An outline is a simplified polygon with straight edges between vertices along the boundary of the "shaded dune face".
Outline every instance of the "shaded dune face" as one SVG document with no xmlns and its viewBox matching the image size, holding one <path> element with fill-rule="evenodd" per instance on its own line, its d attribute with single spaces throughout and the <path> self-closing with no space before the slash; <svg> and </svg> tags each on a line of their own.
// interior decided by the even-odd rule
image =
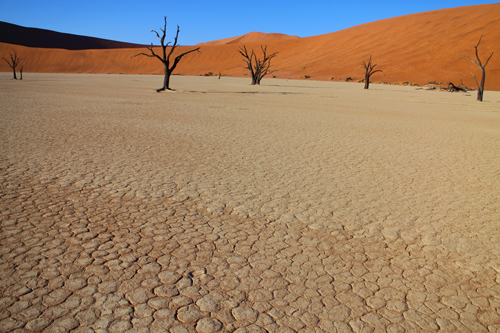
<svg viewBox="0 0 500 333">
<path fill-rule="evenodd" d="M 176 74 L 191 75 L 201 75 L 210 72 L 233 76 L 245 76 L 246 72 L 237 49 L 243 45 L 258 50 L 261 45 L 268 45 L 268 52 L 279 52 L 272 64 L 273 75 L 279 78 L 298 79 L 307 75 L 310 79 L 343 81 L 348 77 L 358 80 L 363 78 L 362 62 L 372 56 L 373 61 L 382 72 L 374 75 L 371 80 L 392 83 L 402 81 L 423 84 L 430 82 L 464 84 L 469 87 L 476 88 L 471 72 L 480 75 L 479 68 L 460 55 L 466 55 L 474 59 L 474 47 L 481 36 L 484 36 L 479 47 L 479 56 L 484 62 L 493 51 L 493 56 L 487 67 L 486 90 L 500 90 L 500 3 L 446 9 L 403 16 L 369 23 L 323 35 L 304 38 L 279 34 L 266 34 L 254 32 L 241 36 L 199 44 L 201 53 L 195 53 L 183 58 L 176 70 Z M 25 72 L 162 74 L 162 66 L 157 60 L 145 57 L 131 58 L 139 49 L 70 50 L 30 48 L 0 43 L 0 54 L 7 55 L 13 46 L 25 59 Z M 0 66 L 0 71 L 11 71 L 4 61 Z M 178 48 L 179 53 L 188 50 L 187 46 Z M 173 38 L 173 29 L 168 36 Z"/>
<path fill-rule="evenodd" d="M 71 50 L 98 49 L 121 48 L 143 48 L 145 45 L 136 44 L 116 41 L 98 38 L 58 32 L 44 29 L 32 28 L 20 26 L 5 22 L 0 22 L 0 42 L 10 44 L 20 45 L 29 47 L 52 48 L 57 48 Z"/>
</svg>

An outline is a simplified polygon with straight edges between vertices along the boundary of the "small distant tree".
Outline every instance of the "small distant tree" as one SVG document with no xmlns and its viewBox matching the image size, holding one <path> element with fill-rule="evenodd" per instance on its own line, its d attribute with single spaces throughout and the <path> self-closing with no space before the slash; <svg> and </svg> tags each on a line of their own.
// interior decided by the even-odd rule
<svg viewBox="0 0 500 333">
<path fill-rule="evenodd" d="M 13 72 L 13 77 L 16 81 L 17 80 L 16 71 L 16 69 L 19 64 L 23 59 L 17 55 L 17 53 L 13 48 L 13 54 L 11 53 L 9 53 L 10 56 L 10 60 L 4 57 L 1 58 L 12 68 Z M 21 70 L 21 80 L 22 78 L 22 68 Z"/>
<path fill-rule="evenodd" d="M 252 48 L 250 55 L 245 47 L 247 46 L 242 46 L 238 51 L 245 59 L 241 59 L 246 63 L 246 67 L 250 72 L 252 79 L 251 85 L 260 85 L 261 80 L 264 76 L 275 71 L 269 71 L 271 64 L 271 60 L 276 56 L 278 52 L 267 55 L 267 46 L 260 46 L 263 54 L 263 58 L 259 59 Z"/>
<path fill-rule="evenodd" d="M 483 36 L 481 36 L 477 44 L 475 46 L 474 45 L 477 62 L 468 57 L 464 55 L 461 56 L 469 60 L 480 68 L 482 73 L 481 81 L 479 84 L 478 82 L 475 75 L 471 72 L 472 77 L 473 76 L 478 89 L 477 100 L 479 101 L 483 101 L 484 88 L 485 82 L 485 68 L 491 58 L 493 54 L 493 51 L 486 61 L 487 62 L 483 65 L 479 57 L 478 52 L 478 47 L 480 43 Z"/>
<path fill-rule="evenodd" d="M 173 61 L 172 65 L 170 65 L 170 58 L 178 44 L 178 37 L 180 30 L 179 26 L 177 26 L 177 31 L 174 43 L 170 48 L 170 50 L 167 55 L 167 48 L 171 42 L 165 43 L 166 33 L 167 19 L 168 18 L 164 17 L 164 28 L 159 30 L 163 31 L 161 36 L 155 29 L 150 32 L 154 32 L 161 41 L 162 56 L 157 55 L 154 51 L 153 47 L 153 43 L 147 48 L 150 52 L 150 54 L 144 53 L 140 53 L 133 56 L 134 57 L 141 55 L 149 57 L 154 57 L 158 59 L 163 63 L 164 67 L 164 83 L 162 88 L 157 89 L 157 93 L 158 92 L 166 90 L 170 90 L 169 83 L 170 77 L 172 73 L 181 59 L 186 55 L 192 52 L 199 51 L 199 47 L 188 51 L 181 54 L 175 57 Z"/>
<path fill-rule="evenodd" d="M 382 72 L 382 70 L 374 70 L 375 66 L 377 66 L 377 64 L 372 64 L 371 59 L 371 54 L 367 64 L 364 60 L 363 62 L 363 66 L 365 70 L 365 84 L 364 89 L 369 89 L 370 78 L 374 73 L 378 72 Z"/>
</svg>

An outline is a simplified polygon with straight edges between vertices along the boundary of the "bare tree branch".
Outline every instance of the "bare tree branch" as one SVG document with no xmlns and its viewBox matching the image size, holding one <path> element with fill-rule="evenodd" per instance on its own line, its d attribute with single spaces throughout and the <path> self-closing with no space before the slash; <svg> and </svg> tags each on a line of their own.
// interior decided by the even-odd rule
<svg viewBox="0 0 500 333">
<path fill-rule="evenodd" d="M 492 52 L 486 62 L 484 66 L 485 68 L 486 66 L 489 62 L 489 61 L 493 55 L 493 52 Z"/>
<path fill-rule="evenodd" d="M 151 32 L 154 32 L 157 36 L 160 40 L 161 38 L 159 34 L 156 30 L 151 30 Z"/>
<path fill-rule="evenodd" d="M 480 68 L 481 68 L 481 65 L 479 64 L 475 61 L 468 57 L 464 55 L 461 56 L 469 60 L 473 63 Z"/>
<path fill-rule="evenodd" d="M 172 54 L 174 50 L 177 46 L 178 35 L 179 35 L 180 30 L 179 26 L 177 26 L 177 30 L 176 35 L 174 40 L 174 44 L 173 44 L 169 54 L 168 53 L 168 57 L 169 59 Z"/>
<path fill-rule="evenodd" d="M 153 44 L 151 44 L 151 46 L 146 48 L 151 52 L 151 54 L 141 53 L 137 54 L 131 57 L 135 57 L 141 55 L 149 57 L 155 57 L 159 59 L 160 61 L 164 61 L 163 60 L 160 56 L 155 53 L 153 48 Z"/>
<path fill-rule="evenodd" d="M 174 60 L 174 62 L 172 66 L 171 67 L 171 71 L 173 71 L 182 57 L 192 52 L 196 52 L 195 51 L 199 52 L 199 47 L 195 49 L 193 49 L 191 50 L 183 53 L 177 56 Z"/>
<path fill-rule="evenodd" d="M 479 84 L 477 80 L 475 75 L 473 74 L 475 73 L 470 72 L 470 73 L 473 77 L 476 84 L 476 86 L 480 87 L 479 86 Z"/>
</svg>

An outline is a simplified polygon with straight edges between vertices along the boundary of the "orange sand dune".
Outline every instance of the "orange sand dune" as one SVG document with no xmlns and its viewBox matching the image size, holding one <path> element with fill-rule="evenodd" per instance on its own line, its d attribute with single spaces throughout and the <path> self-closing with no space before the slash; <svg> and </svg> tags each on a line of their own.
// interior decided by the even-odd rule
<svg viewBox="0 0 500 333">
<path fill-rule="evenodd" d="M 202 43 L 197 44 L 198 46 L 207 45 L 213 45 L 234 44 L 238 44 L 258 42 L 261 43 L 279 40 L 290 39 L 298 39 L 298 36 L 292 36 L 284 34 L 276 33 L 251 32 L 244 35 L 218 40 Z"/>
<path fill-rule="evenodd" d="M 178 65 L 175 73 L 186 75 L 201 75 L 210 72 L 234 76 L 243 76 L 247 74 L 237 50 L 244 43 L 249 48 L 259 49 L 261 44 L 266 44 L 270 52 L 279 52 L 273 63 L 274 77 L 297 79 L 307 75 L 314 80 L 345 80 L 346 76 L 357 80 L 363 78 L 362 62 L 372 55 L 374 61 L 383 72 L 374 74 L 372 80 L 392 83 L 402 81 L 424 84 L 430 81 L 459 83 L 462 79 L 464 84 L 474 88 L 475 84 L 470 72 L 480 75 L 479 68 L 459 55 L 464 54 L 474 58 L 474 47 L 480 36 L 484 35 L 479 50 L 483 62 L 491 52 L 495 53 L 487 67 L 486 90 L 500 90 L 500 3 L 446 9 L 403 16 L 364 24 L 340 31 L 314 37 L 259 41 L 252 39 L 256 34 L 249 34 L 248 41 L 243 41 L 246 35 L 227 40 L 224 44 L 217 40 L 214 45 L 201 45 L 200 52 L 187 55 Z M 14 46 L 18 53 L 25 58 L 24 72 L 112 73 L 145 74 L 162 73 L 162 66 L 157 59 L 144 57 L 131 57 L 140 51 L 133 49 L 77 50 L 45 49 Z M 5 57 L 13 46 L 0 43 L 0 54 Z M 11 71 L 6 63 L 2 61 L 0 71 Z M 191 47 L 179 47 L 179 53 Z"/>
</svg>

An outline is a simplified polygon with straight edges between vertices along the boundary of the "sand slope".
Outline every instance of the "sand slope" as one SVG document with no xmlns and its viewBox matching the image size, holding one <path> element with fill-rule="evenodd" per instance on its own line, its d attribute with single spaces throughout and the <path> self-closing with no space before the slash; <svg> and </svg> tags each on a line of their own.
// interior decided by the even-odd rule
<svg viewBox="0 0 500 333">
<path fill-rule="evenodd" d="M 314 80 L 343 80 L 347 77 L 358 79 L 363 77 L 362 61 L 372 55 L 374 61 L 383 72 L 373 75 L 372 80 L 389 82 L 406 81 L 424 84 L 430 81 L 459 83 L 461 79 L 468 87 L 475 87 L 470 71 L 479 75 L 479 69 L 460 55 L 474 56 L 474 47 L 480 36 L 484 35 L 479 51 L 483 60 L 492 52 L 496 52 L 487 68 L 486 90 L 500 90 L 500 3 L 454 8 L 415 14 L 378 21 L 323 35 L 305 38 L 289 38 L 278 40 L 255 41 L 255 35 L 214 42 L 210 45 L 201 45 L 201 53 L 191 54 L 178 65 L 177 74 L 200 75 L 211 72 L 234 76 L 244 76 L 246 72 L 237 49 L 243 44 L 237 44 L 238 40 L 251 48 L 258 49 L 261 44 L 267 44 L 269 51 L 280 53 L 273 63 L 275 77 L 297 79 L 307 74 Z M 51 50 L 15 47 L 26 58 L 24 71 L 43 72 L 160 74 L 163 68 L 157 60 L 149 58 L 130 58 L 139 51 L 130 49 L 114 50 L 83 50 L 79 51 Z M 5 55 L 12 46 L 8 44 L 0 44 L 0 54 Z M 0 71 L 10 71 L 3 62 L 0 66 Z M 184 52 L 186 47 L 178 49 Z"/>
</svg>

